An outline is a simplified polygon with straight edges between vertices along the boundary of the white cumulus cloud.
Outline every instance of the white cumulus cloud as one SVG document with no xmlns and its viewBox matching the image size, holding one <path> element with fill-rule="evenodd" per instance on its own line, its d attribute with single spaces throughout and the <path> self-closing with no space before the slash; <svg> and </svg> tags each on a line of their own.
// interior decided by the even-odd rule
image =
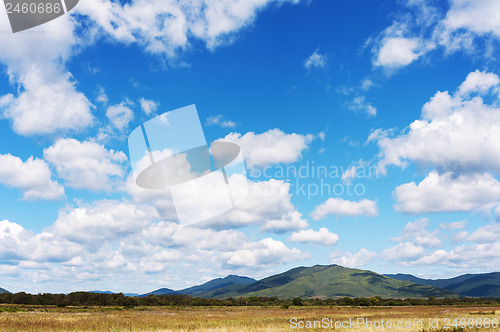
<svg viewBox="0 0 500 332">
<path fill-rule="evenodd" d="M 495 0 L 452 0 L 450 3 L 450 8 L 443 22 L 446 27 L 451 30 L 466 29 L 480 35 L 488 34 L 492 34 L 498 38 L 500 38 L 500 22 L 497 17 L 500 17 L 500 3 Z"/>
<path fill-rule="evenodd" d="M 375 66 L 382 66 L 392 68 L 402 67 L 408 65 L 417 59 L 423 54 L 419 40 L 415 38 L 410 38 L 395 37 L 391 38 L 387 38 L 382 41 L 382 45 L 379 50 L 375 62 L 374 61 Z"/>
<path fill-rule="evenodd" d="M 134 112 L 130 109 L 131 103 L 128 101 L 121 102 L 122 103 L 108 107 L 106 114 L 107 117 L 114 126 L 116 128 L 121 131 L 125 130 L 134 117 Z"/>
<path fill-rule="evenodd" d="M 426 231 L 430 224 L 429 220 L 426 218 L 421 218 L 407 224 L 401 232 L 400 236 L 392 238 L 391 240 L 399 242 L 402 241 L 411 241 L 417 245 L 427 248 L 437 247 L 442 243 L 439 237 L 439 229 L 432 232 Z"/>
<path fill-rule="evenodd" d="M 373 48 L 374 56 L 373 65 L 393 70 L 404 67 L 412 63 L 434 49 L 439 48 L 446 54 L 459 51 L 469 54 L 478 53 L 491 58 L 492 52 L 487 45 L 495 44 L 500 37 L 500 26 L 498 18 L 500 14 L 500 3 L 495 0 L 449 0 L 449 11 L 444 11 L 430 1 L 405 1 L 403 9 L 406 13 L 398 13 L 398 18 L 388 27 L 374 39 L 376 44 Z M 374 41 L 370 38 L 369 43 Z"/>
<path fill-rule="evenodd" d="M 500 182 L 489 173 L 471 174 L 464 174 L 457 176 L 449 172 L 441 174 L 435 171 L 431 171 L 418 185 L 414 182 L 403 184 L 399 186 L 395 189 L 395 194 L 397 201 L 396 206 L 396 210 L 406 213 L 413 214 L 417 214 L 433 212 L 447 212 L 481 210 L 485 211 L 491 209 L 500 202 Z"/>
<path fill-rule="evenodd" d="M 274 4 L 297 3 L 297 0 L 221 0 L 217 1 L 207 0 L 198 1 L 150 0 L 138 0 L 125 4 L 103 0 L 89 0 L 81 3 L 74 9 L 89 18 L 100 32 L 124 43 L 136 43 L 145 48 L 148 52 L 156 54 L 163 53 L 174 59 L 178 51 L 189 47 L 192 38 L 204 41 L 209 48 L 214 48 L 222 44 L 230 43 L 234 38 L 235 33 L 255 20 L 257 13 Z"/>
<path fill-rule="evenodd" d="M 284 263 L 307 257 L 307 254 L 295 248 L 289 249 L 283 242 L 269 238 L 264 239 L 255 243 L 244 244 L 242 249 L 226 254 L 227 259 L 227 264 L 241 266 L 258 266 L 260 267 L 278 263 Z"/>
<path fill-rule="evenodd" d="M 326 227 L 322 227 L 317 231 L 312 230 L 314 229 L 309 229 L 296 232 L 292 233 L 289 239 L 292 242 L 298 242 L 313 243 L 320 244 L 328 246 L 332 246 L 336 244 L 339 240 L 339 236 L 334 233 L 329 231 Z"/>
<path fill-rule="evenodd" d="M 225 119 L 223 115 L 219 114 L 220 115 L 214 115 L 207 118 L 205 124 L 211 126 L 211 125 L 215 125 L 219 126 L 223 128 L 234 128 L 237 126 L 236 122 L 229 120 Z"/>
<path fill-rule="evenodd" d="M 17 91 L 0 96 L 0 108 L 4 117 L 10 120 L 15 131 L 22 135 L 37 135 L 80 130 L 91 125 L 93 121 L 91 110 L 92 106 L 83 93 L 76 91 L 76 83 L 69 72 L 65 68 L 64 63 L 73 55 L 75 46 L 82 41 L 74 34 L 74 23 L 68 14 L 41 26 L 33 28 L 30 33 L 3 33 L 0 37 L 0 61 L 7 66 L 7 72 L 10 81 Z M 2 10 L 0 22 L 0 30 L 5 31 L 11 30 L 6 13 Z M 35 33 L 45 29 L 53 31 L 58 33 Z"/>
<path fill-rule="evenodd" d="M 316 207 L 314 211 L 311 213 L 311 217 L 315 220 L 319 220 L 324 218 L 329 215 L 340 216 L 344 216 L 357 217 L 363 215 L 370 217 L 374 217 L 378 215 L 378 209 L 376 205 L 376 201 L 366 199 L 362 199 L 358 201 L 353 201 L 345 200 L 341 198 L 330 198 L 325 202 Z"/>
<path fill-rule="evenodd" d="M 56 181 L 52 180 L 50 170 L 46 162 L 40 159 L 35 159 L 31 157 L 24 161 L 17 157 L 9 154 L 0 155 L 0 183 L 7 186 L 20 189 L 23 193 L 23 199 L 28 200 L 55 200 L 64 197 L 65 192 L 63 187 Z"/>
<path fill-rule="evenodd" d="M 152 100 L 144 99 L 146 98 L 141 98 L 139 102 L 142 110 L 146 115 L 150 115 L 155 113 L 157 111 L 159 104 L 156 102 Z"/>
<path fill-rule="evenodd" d="M 261 134 L 256 134 L 253 132 L 249 132 L 243 135 L 239 133 L 231 133 L 224 137 L 221 141 L 228 141 L 237 144 L 241 147 L 242 153 L 249 167 L 256 166 L 262 166 L 283 163 L 292 163 L 300 159 L 303 151 L 308 148 L 313 139 L 313 135 L 303 135 L 294 133 L 288 134 L 278 129 L 273 129 Z"/>
<path fill-rule="evenodd" d="M 108 150 L 102 145 L 95 142 L 87 141 L 81 142 L 75 139 L 59 139 L 51 147 L 44 149 L 44 158 L 55 167 L 57 173 L 60 178 L 64 179 L 67 185 L 73 188 L 80 189 L 87 189 L 96 191 L 103 190 L 111 190 L 113 186 L 113 179 L 117 178 L 119 179 L 124 176 L 124 170 L 123 165 L 127 159 L 126 155 L 120 151 Z"/>
<path fill-rule="evenodd" d="M 419 258 L 424 255 L 425 251 L 424 247 L 415 244 L 411 242 L 402 242 L 388 249 L 383 250 L 380 256 L 383 259 L 389 261 L 403 261 L 409 259 L 415 259 Z"/>
<path fill-rule="evenodd" d="M 335 252 L 329 257 L 332 258 L 332 264 L 337 264 L 345 267 L 356 268 L 361 267 L 367 264 L 374 259 L 378 255 L 374 252 L 369 252 L 366 248 L 362 248 L 356 253 L 347 252 L 343 253 L 339 252 Z"/>
</svg>

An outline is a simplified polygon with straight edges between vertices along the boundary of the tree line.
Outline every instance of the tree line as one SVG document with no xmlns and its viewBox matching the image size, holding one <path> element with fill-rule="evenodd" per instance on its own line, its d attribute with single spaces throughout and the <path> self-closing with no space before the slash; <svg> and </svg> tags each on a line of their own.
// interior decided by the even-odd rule
<svg viewBox="0 0 500 332">
<path fill-rule="evenodd" d="M 478 305 L 489 305 L 493 306 L 500 305 L 500 299 L 463 298 L 459 299 L 444 298 L 410 299 L 397 299 L 376 297 L 364 298 L 355 298 L 345 297 L 335 299 L 331 298 L 323 299 L 304 299 L 297 297 L 290 299 L 281 299 L 275 297 L 256 296 L 220 299 L 193 297 L 186 295 L 150 295 L 146 297 L 136 297 L 126 296 L 121 293 L 114 294 L 83 292 L 75 292 L 67 294 L 29 294 L 24 292 L 14 293 L 0 293 L 0 303 L 5 304 L 40 305 L 53 305 L 61 307 L 70 306 L 121 306 L 125 307 L 146 306 L 279 306 L 286 308 L 293 305 L 298 306 L 404 306 L 451 305 L 463 306 Z"/>
</svg>

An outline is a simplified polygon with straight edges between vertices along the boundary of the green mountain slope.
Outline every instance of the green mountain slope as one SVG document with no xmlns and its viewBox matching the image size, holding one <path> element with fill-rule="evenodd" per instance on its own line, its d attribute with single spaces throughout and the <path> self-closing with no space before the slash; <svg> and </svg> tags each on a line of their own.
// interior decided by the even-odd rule
<svg viewBox="0 0 500 332">
<path fill-rule="evenodd" d="M 445 279 L 426 279 L 417 277 L 410 274 L 384 274 L 384 275 L 394 279 L 410 281 L 419 284 L 424 285 L 428 285 L 440 288 L 446 289 L 449 285 L 461 283 L 480 275 L 478 274 L 469 274 L 461 275 L 456 277 Z"/>
<path fill-rule="evenodd" d="M 239 276 L 235 275 L 228 275 L 228 276 L 211 280 L 201 285 L 195 286 L 177 291 L 174 293 L 179 294 L 184 294 L 189 295 L 194 297 L 203 295 L 204 293 L 233 285 L 247 285 L 258 281 L 252 278 Z"/>
<path fill-rule="evenodd" d="M 445 288 L 451 291 L 457 293 L 467 296 L 475 297 L 490 298 L 500 298 L 500 272 L 492 273 L 479 275 L 462 282 L 449 285 Z"/>
<path fill-rule="evenodd" d="M 241 276 L 233 275 L 228 275 L 228 276 L 211 280 L 203 284 L 199 285 L 176 291 L 168 288 L 162 288 L 139 296 L 144 297 L 150 295 L 189 295 L 193 297 L 205 297 L 204 294 L 208 292 L 216 292 L 218 289 L 227 287 L 236 286 L 244 286 L 256 282 L 256 280 L 251 278 Z"/>
<path fill-rule="evenodd" d="M 329 297 L 333 298 L 346 297 L 364 297 L 379 296 L 385 298 L 426 298 L 431 296 L 436 297 L 448 297 L 455 298 L 460 296 L 449 291 L 425 285 L 420 285 L 407 281 L 396 280 L 371 271 L 347 268 L 336 265 L 325 266 L 317 265 L 312 267 L 299 267 L 280 274 L 274 275 L 248 285 L 234 285 L 204 293 L 202 297 L 213 297 L 220 298 L 244 296 L 276 296 L 280 298 L 286 298 L 301 297 L 305 298 L 316 297 Z"/>
<path fill-rule="evenodd" d="M 171 289 L 167 288 L 161 288 L 154 291 L 144 294 L 140 295 L 140 297 L 146 297 L 149 295 L 171 295 L 175 293 L 175 291 Z"/>
<path fill-rule="evenodd" d="M 500 272 L 493 272 L 495 273 L 475 274 L 468 274 L 448 279 L 435 279 L 437 280 L 417 278 L 411 275 L 402 274 L 386 275 L 390 277 L 401 280 L 408 280 L 423 285 L 429 285 L 445 289 L 464 296 L 490 298 L 500 298 Z"/>
</svg>

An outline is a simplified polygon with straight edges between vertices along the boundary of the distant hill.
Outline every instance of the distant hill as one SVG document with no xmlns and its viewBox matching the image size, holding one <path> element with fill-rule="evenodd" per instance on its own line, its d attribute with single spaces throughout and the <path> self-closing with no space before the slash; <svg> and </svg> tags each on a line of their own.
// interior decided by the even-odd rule
<svg viewBox="0 0 500 332">
<path fill-rule="evenodd" d="M 385 275 L 399 280 L 408 280 L 423 285 L 429 285 L 449 290 L 464 296 L 474 297 L 495 298 L 500 298 L 500 272 L 492 272 L 494 273 L 474 274 L 467 274 L 452 278 L 446 279 L 426 279 L 420 278 L 407 274 L 393 274 Z"/>
<path fill-rule="evenodd" d="M 199 296 L 221 298 L 245 296 L 276 296 L 280 298 L 286 298 L 301 297 L 305 298 L 318 297 L 326 298 L 353 297 L 364 297 L 379 296 L 385 298 L 425 298 L 433 296 L 439 298 L 445 297 L 456 298 L 460 296 L 452 292 L 427 285 L 421 285 L 408 281 L 404 281 L 390 278 L 371 271 L 347 268 L 336 265 L 318 265 L 311 267 L 298 267 L 283 273 L 271 276 L 248 285 L 233 285 L 206 292 Z"/>
<path fill-rule="evenodd" d="M 496 272 L 497 273 L 493 273 L 478 275 L 463 282 L 450 285 L 445 288 L 449 290 L 463 295 L 474 297 L 491 298 L 500 298 L 500 273 Z"/>
<path fill-rule="evenodd" d="M 139 295 L 141 297 L 145 297 L 149 295 L 171 295 L 175 294 L 175 291 L 171 289 L 167 288 L 161 288 L 156 290 L 145 294 Z"/>
<path fill-rule="evenodd" d="M 114 292 L 108 291 L 103 291 L 95 290 L 93 291 L 89 291 L 89 293 L 93 293 L 108 294 L 114 294 Z"/>
<path fill-rule="evenodd" d="M 121 292 L 115 293 L 117 292 L 107 291 L 94 290 L 92 291 L 87 291 L 85 292 L 91 293 L 108 294 L 117 294 Z M 139 294 L 137 293 L 123 293 L 124 296 L 131 297 L 139 296 Z"/>
<path fill-rule="evenodd" d="M 189 295 L 193 297 L 203 297 L 205 293 L 210 292 L 216 290 L 220 288 L 227 287 L 233 285 L 244 285 L 256 282 L 256 280 L 248 277 L 233 275 L 228 275 L 228 276 L 211 280 L 203 284 L 176 291 L 168 288 L 163 288 L 138 296 L 145 297 L 151 295 Z"/>
<path fill-rule="evenodd" d="M 0 288 L 0 293 L 10 293 L 10 292 L 2 288 Z"/>
<path fill-rule="evenodd" d="M 177 294 L 183 294 L 193 296 L 191 297 L 203 296 L 206 292 L 213 291 L 220 288 L 227 287 L 233 285 L 245 285 L 253 283 L 257 281 L 257 280 L 248 277 L 233 275 L 228 275 L 228 276 L 211 280 L 201 285 L 195 286 L 174 292 Z"/>
<path fill-rule="evenodd" d="M 384 275 L 394 279 L 410 281 L 416 283 L 423 285 L 428 285 L 436 287 L 445 289 L 448 285 L 464 282 L 480 274 L 467 274 L 451 278 L 445 279 L 427 279 L 416 277 L 410 274 L 384 274 Z"/>
</svg>

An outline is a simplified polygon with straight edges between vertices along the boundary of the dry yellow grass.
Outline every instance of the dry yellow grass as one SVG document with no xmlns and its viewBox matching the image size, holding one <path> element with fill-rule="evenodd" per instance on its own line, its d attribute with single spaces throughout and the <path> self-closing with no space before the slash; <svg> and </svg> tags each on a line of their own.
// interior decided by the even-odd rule
<svg viewBox="0 0 500 332">
<path fill-rule="evenodd" d="M 474 319 L 475 324 L 480 321 L 500 319 L 500 308 L 484 307 L 473 308 L 451 307 L 375 307 L 363 308 L 341 307 L 292 307 L 285 309 L 278 307 L 212 307 L 180 308 L 158 307 L 137 308 L 124 310 L 120 308 L 83 308 L 79 307 L 67 308 L 24 306 L 17 312 L 0 312 L 0 331 L 198 331 L 293 331 L 302 330 L 313 331 L 317 330 L 324 331 L 330 329 L 320 327 L 301 329 L 293 327 L 290 320 L 296 318 L 296 324 L 312 324 L 325 318 L 332 321 L 333 326 L 352 320 L 365 319 L 375 324 L 383 322 L 383 328 L 374 326 L 370 329 L 364 325 L 354 328 L 342 328 L 338 325 L 336 331 L 414 331 L 429 330 L 429 319 L 439 319 L 439 329 L 430 329 L 434 331 L 453 331 L 453 322 L 456 317 L 458 325 L 461 319 L 470 322 Z M 397 328 L 397 321 L 409 324 L 414 321 L 423 323 L 418 326 Z M 488 328 L 463 329 L 468 330 L 494 331 L 500 329 L 492 327 Z M 445 319 L 450 319 L 449 330 L 443 330 Z"/>
</svg>

